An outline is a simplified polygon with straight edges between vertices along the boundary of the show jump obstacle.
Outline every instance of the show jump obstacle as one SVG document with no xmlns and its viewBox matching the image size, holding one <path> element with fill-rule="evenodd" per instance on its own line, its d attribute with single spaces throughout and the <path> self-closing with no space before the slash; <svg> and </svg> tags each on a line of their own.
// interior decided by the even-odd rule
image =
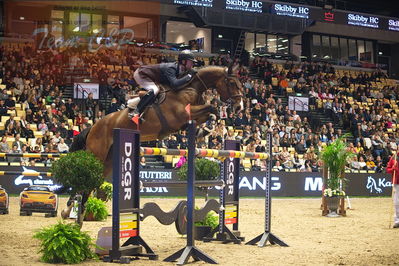
<svg viewBox="0 0 399 266">
<path fill-rule="evenodd" d="M 268 165 L 266 173 L 265 226 L 264 232 L 246 244 L 257 244 L 261 247 L 265 246 L 268 240 L 271 244 L 288 245 L 271 233 L 270 229 L 270 216 L 271 206 L 270 183 L 271 165 L 269 155 L 271 151 L 271 133 L 268 134 L 268 153 L 252 153 L 229 150 L 221 150 L 195 149 L 195 141 L 196 125 L 194 121 L 189 121 L 188 128 L 188 150 L 141 148 L 141 154 L 166 155 L 176 155 L 187 156 L 188 171 L 187 188 L 187 205 L 186 209 L 187 221 L 187 242 L 185 247 L 168 257 L 164 261 L 177 261 L 178 265 L 186 264 L 191 256 L 196 261 L 200 260 L 213 264 L 217 262 L 195 246 L 193 231 L 195 218 L 194 209 L 195 204 L 194 187 L 207 184 L 195 181 L 194 161 L 195 157 L 221 157 L 228 158 L 222 168 L 225 186 L 221 191 L 219 206 L 224 206 L 226 210 L 219 210 L 220 222 L 216 239 L 209 238 L 205 241 L 234 239 L 240 240 L 225 226 L 227 218 L 226 214 L 236 213 L 228 223 L 233 223 L 233 230 L 238 229 L 238 177 L 239 165 L 238 158 L 256 158 L 268 160 Z M 159 258 L 140 236 L 140 204 L 139 200 L 140 182 L 139 175 L 140 135 L 139 131 L 123 129 L 114 129 L 113 172 L 113 209 L 112 232 L 112 248 L 108 256 L 103 259 L 108 262 L 129 262 L 131 257 L 138 257 L 143 256 L 152 259 Z M 167 182 L 143 182 L 141 186 L 157 186 L 168 187 Z M 224 148 L 233 149 L 239 148 L 230 146 L 227 142 Z M 182 186 L 179 182 L 169 184 L 173 186 Z M 121 246 L 121 238 L 126 240 Z M 231 202 L 233 207 L 228 207 Z M 142 252 L 144 247 L 146 253 Z"/>
</svg>

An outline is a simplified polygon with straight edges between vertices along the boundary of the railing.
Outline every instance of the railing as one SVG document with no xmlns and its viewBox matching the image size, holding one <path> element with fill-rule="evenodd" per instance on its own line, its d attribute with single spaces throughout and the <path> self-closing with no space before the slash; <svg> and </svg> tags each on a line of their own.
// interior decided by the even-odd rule
<svg viewBox="0 0 399 266">
<path fill-rule="evenodd" d="M 295 97 L 294 98 L 293 103 L 294 101 L 293 107 L 293 111 L 296 111 L 296 103 L 298 102 L 300 106 L 301 104 L 302 108 L 303 109 L 297 111 L 300 111 L 309 111 L 309 105 L 306 103 Z"/>
</svg>

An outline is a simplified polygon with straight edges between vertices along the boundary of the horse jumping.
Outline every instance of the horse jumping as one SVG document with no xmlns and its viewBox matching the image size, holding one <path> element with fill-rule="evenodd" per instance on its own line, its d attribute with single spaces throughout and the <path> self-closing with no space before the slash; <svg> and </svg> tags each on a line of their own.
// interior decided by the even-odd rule
<svg viewBox="0 0 399 266">
<path fill-rule="evenodd" d="M 184 108 L 189 104 L 191 105 L 191 119 L 196 120 L 198 124 L 204 123 L 208 118 L 211 113 L 216 111 L 212 105 L 206 104 L 201 95 L 209 88 L 216 89 L 219 94 L 222 101 L 226 102 L 231 99 L 236 112 L 243 109 L 242 94 L 242 87 L 240 81 L 235 77 L 231 75 L 231 69 L 220 67 L 206 67 L 199 69 L 191 83 L 181 90 L 166 90 L 166 98 L 159 106 L 158 111 L 154 105 L 147 109 L 144 113 L 142 117 L 144 121 L 140 124 L 141 141 L 149 141 L 163 138 L 185 127 L 188 120 L 188 115 Z M 91 151 L 98 159 L 104 163 L 104 176 L 109 178 L 112 170 L 112 159 L 113 129 L 117 128 L 136 129 L 136 124 L 132 122 L 128 115 L 128 110 L 126 109 L 112 113 L 95 123 L 92 128 L 84 131 L 75 138 L 71 150 L 85 149 Z"/>
</svg>

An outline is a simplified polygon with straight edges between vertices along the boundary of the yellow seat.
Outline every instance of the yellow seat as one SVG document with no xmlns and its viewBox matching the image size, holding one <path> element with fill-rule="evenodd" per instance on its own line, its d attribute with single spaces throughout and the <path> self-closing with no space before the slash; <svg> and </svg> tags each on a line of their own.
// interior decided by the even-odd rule
<svg viewBox="0 0 399 266">
<path fill-rule="evenodd" d="M 15 116 L 15 110 L 9 110 L 8 109 L 7 114 L 11 114 L 9 115 L 14 114 Z"/>
<path fill-rule="evenodd" d="M 0 162 L 0 166 L 8 166 L 9 165 L 8 162 Z"/>
<path fill-rule="evenodd" d="M 175 156 L 171 155 L 164 155 L 163 158 L 164 158 L 164 162 L 167 163 L 172 163 L 173 161 L 173 157 Z"/>
<path fill-rule="evenodd" d="M 10 166 L 20 166 L 21 165 L 20 162 L 10 162 Z"/>
<path fill-rule="evenodd" d="M 173 157 L 172 162 L 172 167 L 176 167 L 175 166 L 179 160 L 179 158 L 175 157 Z"/>
<path fill-rule="evenodd" d="M 25 117 L 26 116 L 26 112 L 23 110 L 16 110 L 17 114 L 17 117 L 21 117 L 24 116 Z"/>
<path fill-rule="evenodd" d="M 250 159 L 243 159 L 243 164 L 244 168 L 249 168 L 250 169 L 252 167 Z"/>
<path fill-rule="evenodd" d="M 35 167 L 45 167 L 45 164 L 43 163 L 35 163 Z"/>
<path fill-rule="evenodd" d="M 34 131 L 34 136 L 37 137 L 43 137 L 43 135 L 42 131 Z"/>
</svg>

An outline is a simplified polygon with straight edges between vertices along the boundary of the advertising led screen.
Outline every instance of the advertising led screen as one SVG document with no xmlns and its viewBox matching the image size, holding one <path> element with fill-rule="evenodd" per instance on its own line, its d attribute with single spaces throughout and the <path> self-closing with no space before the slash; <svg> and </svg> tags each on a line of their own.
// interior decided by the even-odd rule
<svg viewBox="0 0 399 266">
<path fill-rule="evenodd" d="M 213 5 L 213 0 L 174 0 L 173 4 L 186 5 L 200 6 L 207 7 L 212 7 Z"/>
<path fill-rule="evenodd" d="M 348 13 L 347 16 L 347 24 L 350 25 L 366 27 L 375 28 L 377 29 L 380 28 L 379 23 L 379 17 L 366 15 L 360 14 Z"/>
<path fill-rule="evenodd" d="M 308 19 L 310 14 L 310 10 L 308 7 L 298 6 L 294 6 L 286 4 L 273 4 L 271 7 L 271 13 L 278 15 L 285 16 L 295 17 Z"/>
<path fill-rule="evenodd" d="M 225 8 L 231 10 L 236 10 L 250 12 L 262 13 L 263 6 L 263 2 L 259 1 L 255 1 L 235 0 L 226 0 L 226 3 Z"/>
<path fill-rule="evenodd" d="M 388 22 L 388 29 L 391 30 L 395 31 L 399 31 L 399 20 L 389 19 Z"/>
</svg>

